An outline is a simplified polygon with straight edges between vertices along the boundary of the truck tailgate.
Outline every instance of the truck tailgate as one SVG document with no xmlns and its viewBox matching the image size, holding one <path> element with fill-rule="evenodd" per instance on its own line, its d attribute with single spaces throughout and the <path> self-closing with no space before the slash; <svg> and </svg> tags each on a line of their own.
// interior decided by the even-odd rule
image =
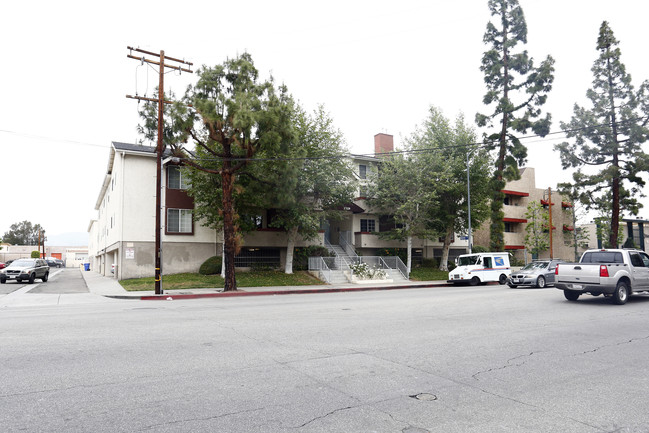
<svg viewBox="0 0 649 433">
<path fill-rule="evenodd" d="M 590 263 L 586 264 L 582 263 L 578 264 L 562 264 L 559 265 L 558 277 L 556 281 L 584 284 L 600 284 L 600 264 Z"/>
</svg>

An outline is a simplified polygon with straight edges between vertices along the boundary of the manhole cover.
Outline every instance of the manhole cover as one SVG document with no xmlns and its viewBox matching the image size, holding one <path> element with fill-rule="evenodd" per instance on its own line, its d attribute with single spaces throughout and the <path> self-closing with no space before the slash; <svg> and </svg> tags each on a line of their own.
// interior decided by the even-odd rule
<svg viewBox="0 0 649 433">
<path fill-rule="evenodd" d="M 419 393 L 421 394 L 411 395 L 410 397 L 418 400 L 427 401 L 433 401 L 437 400 L 437 396 L 429 393 Z"/>
</svg>

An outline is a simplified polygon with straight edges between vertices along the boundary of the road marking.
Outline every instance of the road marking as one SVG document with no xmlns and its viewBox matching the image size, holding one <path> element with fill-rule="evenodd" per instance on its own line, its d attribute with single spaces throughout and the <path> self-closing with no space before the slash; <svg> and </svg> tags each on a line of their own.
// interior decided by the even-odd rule
<svg viewBox="0 0 649 433">
<path fill-rule="evenodd" d="M 4 296 L 17 295 L 24 294 L 39 286 L 42 282 L 40 283 L 30 284 L 26 284 L 25 286 L 10 293 Z M 63 271 L 60 268 L 59 270 L 54 272 L 48 276 L 48 280 Z"/>
</svg>

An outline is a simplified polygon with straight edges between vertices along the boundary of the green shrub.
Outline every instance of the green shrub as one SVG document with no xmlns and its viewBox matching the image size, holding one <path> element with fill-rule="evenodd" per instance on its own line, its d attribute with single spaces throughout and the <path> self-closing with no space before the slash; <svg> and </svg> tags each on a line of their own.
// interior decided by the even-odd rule
<svg viewBox="0 0 649 433">
<path fill-rule="evenodd" d="M 422 258 L 422 263 L 421 267 L 426 268 L 438 268 L 438 263 L 437 259 L 433 258 L 424 258 L 423 260 Z"/>
<path fill-rule="evenodd" d="M 489 252 L 489 249 L 485 247 L 478 245 L 473 245 L 471 249 L 472 251 L 472 253 L 482 253 Z"/>
<path fill-rule="evenodd" d="M 32 251 L 31 254 L 31 258 L 40 258 L 40 251 Z"/>
<path fill-rule="evenodd" d="M 329 257 L 333 255 L 328 251 L 325 247 L 313 245 L 314 246 L 302 247 L 294 248 L 293 267 L 294 271 L 304 270 L 308 270 L 308 257 Z"/>
<path fill-rule="evenodd" d="M 209 258 L 200 266 L 199 270 L 199 274 L 204 275 L 213 275 L 221 273 L 221 269 L 222 261 L 221 256 L 214 256 Z"/>
</svg>

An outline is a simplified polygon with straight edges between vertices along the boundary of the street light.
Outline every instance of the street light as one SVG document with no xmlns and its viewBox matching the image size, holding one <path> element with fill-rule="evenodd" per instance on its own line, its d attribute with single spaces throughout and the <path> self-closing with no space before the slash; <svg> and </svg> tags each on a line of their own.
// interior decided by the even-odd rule
<svg viewBox="0 0 649 433">
<path fill-rule="evenodd" d="M 468 253 L 471 254 L 472 252 L 472 236 L 471 215 L 471 210 L 470 187 L 470 172 L 469 159 L 470 155 L 474 153 L 476 149 L 470 152 L 467 148 L 466 160 L 467 176 L 467 192 L 468 214 Z"/>
</svg>

